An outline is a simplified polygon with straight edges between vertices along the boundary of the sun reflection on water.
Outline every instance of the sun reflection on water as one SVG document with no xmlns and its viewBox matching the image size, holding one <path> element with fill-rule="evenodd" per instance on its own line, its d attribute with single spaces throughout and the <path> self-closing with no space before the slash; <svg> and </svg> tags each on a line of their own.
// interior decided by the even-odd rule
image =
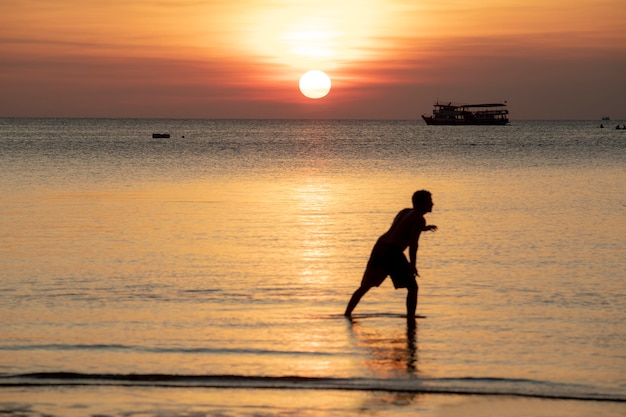
<svg viewBox="0 0 626 417">
<path fill-rule="evenodd" d="M 310 179 L 299 185 L 293 190 L 294 210 L 296 226 L 294 231 L 298 233 L 296 246 L 302 266 L 300 277 L 303 283 L 322 283 L 330 279 L 330 271 L 326 268 L 320 268 L 328 259 L 334 257 L 334 237 L 332 220 L 333 216 L 333 196 L 337 195 L 333 187 L 337 184 L 322 183 L 318 180 Z"/>
</svg>

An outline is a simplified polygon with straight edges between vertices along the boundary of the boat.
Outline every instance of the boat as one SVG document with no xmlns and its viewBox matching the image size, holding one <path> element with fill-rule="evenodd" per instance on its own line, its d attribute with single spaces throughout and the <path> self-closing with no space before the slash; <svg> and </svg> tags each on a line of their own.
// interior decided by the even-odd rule
<svg viewBox="0 0 626 417">
<path fill-rule="evenodd" d="M 170 138 L 170 134 L 162 133 L 153 133 L 152 136 L 152 138 Z"/>
<path fill-rule="evenodd" d="M 508 116 L 509 112 L 506 108 L 506 103 L 461 104 L 449 102 L 445 104 L 438 101 L 434 104 L 434 108 L 432 116 L 422 115 L 423 120 L 429 125 L 506 125 L 509 121 Z"/>
</svg>

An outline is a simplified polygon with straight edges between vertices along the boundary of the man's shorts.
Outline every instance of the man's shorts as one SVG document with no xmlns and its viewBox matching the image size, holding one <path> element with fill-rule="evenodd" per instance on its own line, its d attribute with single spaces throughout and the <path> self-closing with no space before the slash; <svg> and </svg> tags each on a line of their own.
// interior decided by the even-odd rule
<svg viewBox="0 0 626 417">
<path fill-rule="evenodd" d="M 376 287 L 380 286 L 387 276 L 391 276 L 395 288 L 409 288 L 417 285 L 415 277 L 413 273 L 413 269 L 400 247 L 381 242 L 377 242 L 372 250 L 361 284 L 362 287 Z"/>
</svg>

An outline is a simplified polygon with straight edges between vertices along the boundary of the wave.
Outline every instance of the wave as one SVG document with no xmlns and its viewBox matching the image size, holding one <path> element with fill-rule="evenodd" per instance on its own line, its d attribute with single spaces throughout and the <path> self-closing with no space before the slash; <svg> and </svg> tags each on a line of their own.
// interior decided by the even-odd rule
<svg viewBox="0 0 626 417">
<path fill-rule="evenodd" d="M 202 375 L 144 374 L 92 374 L 65 372 L 44 372 L 12 375 L 0 375 L 0 389 L 7 387 L 70 386 L 128 386 L 194 388 L 255 389 L 316 390 L 327 390 L 397 392 L 421 394 L 440 394 L 502 396 L 514 396 L 549 399 L 617 402 L 626 403 L 626 395 L 619 393 L 603 392 L 586 385 L 578 384 L 566 384 L 526 379 L 465 377 L 459 378 L 416 378 L 394 379 L 360 378 L 334 378 L 291 376 Z"/>
<path fill-rule="evenodd" d="M 71 351 L 75 350 L 80 351 L 100 350 L 111 351 L 130 351 L 146 353 L 170 353 L 193 354 L 201 353 L 224 354 L 283 355 L 314 356 L 336 356 L 339 352 L 332 351 L 322 352 L 282 350 L 259 349 L 251 348 L 228 348 L 220 347 L 216 348 L 206 347 L 191 348 L 179 347 L 152 347 L 114 344 L 43 344 L 41 345 L 22 345 L 0 346 L 0 351 L 17 351 L 36 350 L 59 351 Z"/>
</svg>

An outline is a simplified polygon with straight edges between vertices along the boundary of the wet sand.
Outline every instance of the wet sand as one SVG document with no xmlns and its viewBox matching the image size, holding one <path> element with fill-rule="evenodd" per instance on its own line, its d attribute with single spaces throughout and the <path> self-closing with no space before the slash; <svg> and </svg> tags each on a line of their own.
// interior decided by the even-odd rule
<svg viewBox="0 0 626 417">
<path fill-rule="evenodd" d="M 178 388 L 112 387 L 58 387 L 7 387 L 0 390 L 0 415 L 25 417 L 134 416 L 150 417 L 211 416 L 385 416 L 490 417 L 522 417 L 527 416 L 560 417 L 586 416 L 619 417 L 626 415 L 626 402 L 560 400 L 503 396 L 392 393 L 383 392 L 308 390 Z"/>
</svg>

